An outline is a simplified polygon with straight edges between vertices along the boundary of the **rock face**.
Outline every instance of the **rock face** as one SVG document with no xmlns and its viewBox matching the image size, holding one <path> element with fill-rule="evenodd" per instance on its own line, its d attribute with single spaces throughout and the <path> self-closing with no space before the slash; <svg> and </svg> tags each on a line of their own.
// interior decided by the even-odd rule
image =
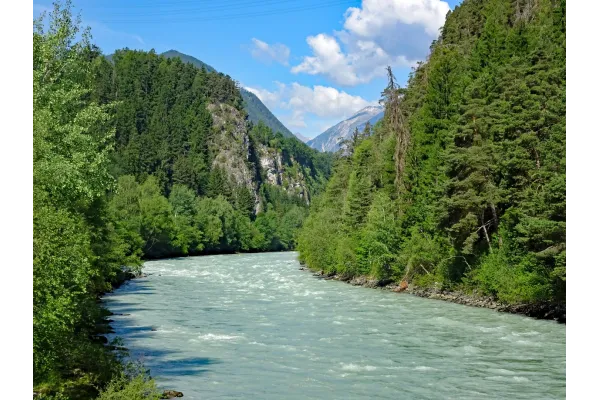
<svg viewBox="0 0 600 400">
<path fill-rule="evenodd" d="M 245 186 L 254 192 L 256 191 L 253 178 L 255 177 L 248 165 L 248 160 L 250 155 L 249 148 L 249 139 L 245 121 L 240 112 L 233 107 L 223 104 L 209 104 L 208 109 L 211 113 L 213 120 L 213 128 L 215 135 L 213 149 L 216 153 L 216 157 L 213 161 L 212 168 L 220 168 L 226 171 L 231 181 L 240 186 Z"/>
<path fill-rule="evenodd" d="M 306 143 L 311 147 L 321 151 L 335 152 L 340 148 L 339 143 L 341 140 L 348 139 L 357 127 L 361 133 L 368 121 L 372 126 L 383 117 L 383 106 L 369 106 L 362 109 L 347 119 L 340 122 Z"/>
<path fill-rule="evenodd" d="M 258 146 L 258 151 L 260 166 L 265 176 L 267 183 L 281 187 L 290 194 L 298 196 L 308 205 L 310 204 L 309 192 L 307 187 L 306 180 L 301 167 L 293 158 L 289 160 L 291 165 L 284 165 L 281 153 L 274 149 L 261 145 Z"/>
<path fill-rule="evenodd" d="M 245 187 L 251 191 L 255 199 L 255 213 L 260 212 L 264 206 L 260 204 L 258 175 L 257 167 L 262 172 L 264 183 L 281 187 L 287 192 L 298 196 L 308 205 L 310 201 L 306 178 L 302 172 L 302 166 L 293 159 L 284 161 L 279 150 L 259 144 L 255 150 L 256 166 L 251 161 L 251 149 L 246 122 L 241 113 L 235 108 L 225 104 L 209 104 L 208 109 L 212 114 L 214 139 L 210 146 L 215 155 L 211 168 L 219 168 L 227 173 L 228 181 L 236 185 Z"/>
<path fill-rule="evenodd" d="M 262 171 L 265 171 L 266 178 L 269 184 L 281 186 L 283 181 L 283 172 L 284 172 L 282 163 L 281 154 L 275 150 L 267 147 L 263 145 L 259 145 L 258 151 L 259 155 L 259 160 Z"/>
</svg>

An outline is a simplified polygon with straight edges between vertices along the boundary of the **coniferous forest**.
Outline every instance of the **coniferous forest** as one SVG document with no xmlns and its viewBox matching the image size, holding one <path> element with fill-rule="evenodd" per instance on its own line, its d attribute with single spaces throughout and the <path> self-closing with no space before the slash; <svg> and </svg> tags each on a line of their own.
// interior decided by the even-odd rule
<svg viewBox="0 0 600 400">
<path fill-rule="evenodd" d="M 556 0 L 527 1 L 490 0 L 486 1 L 466 1 L 448 16 L 438 40 L 433 43 L 428 59 L 413 70 L 406 88 L 399 88 L 392 71 L 388 69 L 388 84 L 381 94 L 386 116 L 372 130 L 355 136 L 346 146 L 345 157 L 338 160 L 324 194 L 312 205 L 310 215 L 301 231 L 298 247 L 301 259 L 314 269 L 349 277 L 367 275 L 383 280 L 390 279 L 428 286 L 476 291 L 509 303 L 546 301 L 561 302 L 565 299 L 566 273 L 566 2 Z"/>
<path fill-rule="evenodd" d="M 33 22 L 33 352 L 34 388 L 46 399 L 129 399 L 160 398 L 160 392 L 141 366 L 124 363 L 120 343 L 105 343 L 107 314 L 98 299 L 129 276 L 139 274 L 144 259 L 223 253 L 297 250 L 301 261 L 314 270 L 347 278 L 366 276 L 376 279 L 491 296 L 505 303 L 565 302 L 566 282 L 566 0 L 465 0 L 448 17 L 426 60 L 413 69 L 406 87 L 400 87 L 390 67 L 381 96 L 386 116 L 375 125 L 355 133 L 338 154 L 319 153 L 296 139 L 249 120 L 239 86 L 229 76 L 149 51 L 119 50 L 108 58 L 92 43 L 91 33 L 71 11 L 71 3 L 57 4 L 51 13 Z"/>
</svg>

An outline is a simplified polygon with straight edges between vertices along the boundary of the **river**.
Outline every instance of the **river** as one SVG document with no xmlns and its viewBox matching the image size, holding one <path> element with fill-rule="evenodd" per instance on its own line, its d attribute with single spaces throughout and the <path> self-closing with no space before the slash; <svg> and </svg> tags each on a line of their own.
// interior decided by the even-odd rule
<svg viewBox="0 0 600 400">
<path fill-rule="evenodd" d="M 134 359 L 142 360 L 161 387 L 182 391 L 185 399 L 554 399 L 566 398 L 566 325 L 482 309 L 385 291 L 352 286 L 341 282 L 320 280 L 301 270 L 294 252 L 192 257 L 145 262 L 144 270 L 148 277 L 130 281 L 103 299 L 114 314 L 112 326 Z"/>
</svg>

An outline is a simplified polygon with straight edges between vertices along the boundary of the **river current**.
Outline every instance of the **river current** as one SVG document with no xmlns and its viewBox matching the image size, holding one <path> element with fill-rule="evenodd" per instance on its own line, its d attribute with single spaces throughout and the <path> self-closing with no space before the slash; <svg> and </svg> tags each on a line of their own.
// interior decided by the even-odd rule
<svg viewBox="0 0 600 400">
<path fill-rule="evenodd" d="M 352 286 L 341 282 L 320 280 L 300 268 L 295 252 L 193 257 L 152 261 L 143 264 L 147 277 L 130 281 L 103 299 L 112 313 L 114 335 L 121 337 L 132 358 L 143 362 L 161 387 L 181 391 L 187 399 L 565 399 L 566 342 L 565 325 L 404 294 Z"/>
</svg>

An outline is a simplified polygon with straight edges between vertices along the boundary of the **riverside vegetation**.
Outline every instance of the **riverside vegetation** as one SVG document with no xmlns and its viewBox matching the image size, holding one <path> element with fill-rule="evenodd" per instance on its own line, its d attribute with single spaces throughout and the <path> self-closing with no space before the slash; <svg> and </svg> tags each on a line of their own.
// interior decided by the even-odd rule
<svg viewBox="0 0 600 400">
<path fill-rule="evenodd" d="M 382 281 L 403 281 L 417 286 L 484 294 L 505 303 L 560 303 L 565 301 L 566 275 L 566 2 L 558 0 L 489 0 L 485 1 L 465 1 L 448 15 L 438 40 L 433 43 L 428 59 L 413 70 L 406 89 L 398 87 L 392 72 L 388 68 L 388 85 L 382 93 L 386 116 L 371 129 L 356 133 L 345 146 L 345 156 L 338 160 L 325 192 L 311 207 L 311 212 L 300 233 L 298 244 L 300 259 L 312 269 L 347 279 L 363 275 Z"/>
<path fill-rule="evenodd" d="M 34 206 L 33 269 L 34 391 L 47 398 L 88 398 L 117 399 L 156 398 L 158 392 L 141 368 L 121 365 L 119 356 L 103 345 L 107 313 L 98 302 L 99 296 L 116 285 L 128 274 L 140 272 L 142 258 L 248 251 L 279 251 L 295 248 L 296 231 L 308 213 L 309 201 L 323 188 L 331 167 L 331 155 L 320 154 L 297 140 L 274 132 L 263 123 L 249 123 L 237 84 L 227 75 L 200 69 L 177 58 L 160 57 L 153 52 L 121 50 L 108 59 L 90 42 L 90 30 L 82 30 L 80 21 L 71 14 L 71 3 L 55 4 L 52 13 L 33 22 L 33 130 Z"/>
<path fill-rule="evenodd" d="M 428 59 L 413 71 L 407 88 L 399 88 L 389 68 L 389 86 L 383 91 L 384 119 L 354 136 L 337 157 L 316 152 L 299 141 L 274 132 L 264 124 L 248 122 L 241 92 L 231 77 L 151 52 L 119 50 L 109 60 L 90 42 L 90 34 L 71 13 L 71 3 L 56 4 L 48 20 L 34 20 L 33 43 L 33 286 L 33 347 L 34 389 L 43 398 L 159 399 L 161 393 L 140 366 L 122 364 L 122 356 L 103 344 L 106 314 L 98 298 L 124 278 L 124 268 L 138 274 L 142 259 L 195 254 L 299 249 L 300 259 L 313 269 L 348 277 L 368 276 L 378 280 L 406 281 L 419 286 L 478 292 L 508 303 L 563 302 L 566 284 L 566 91 L 565 0 L 466 0 L 449 15 Z"/>
</svg>

